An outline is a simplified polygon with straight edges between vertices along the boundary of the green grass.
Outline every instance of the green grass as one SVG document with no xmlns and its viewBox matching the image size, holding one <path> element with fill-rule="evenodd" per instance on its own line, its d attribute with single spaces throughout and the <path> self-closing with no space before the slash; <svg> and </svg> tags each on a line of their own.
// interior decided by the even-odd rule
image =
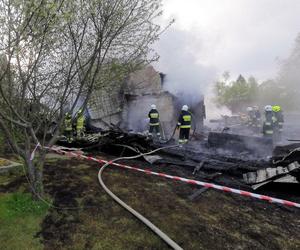
<svg viewBox="0 0 300 250">
<path fill-rule="evenodd" d="M 40 231 L 40 224 L 47 212 L 49 206 L 39 201 L 33 201 L 30 194 L 16 193 L 12 194 L 0 194 L 0 235 L 1 249 L 12 249 L 16 250 L 21 249 L 43 249 L 42 245 L 37 237 L 35 237 L 36 233 Z"/>
</svg>

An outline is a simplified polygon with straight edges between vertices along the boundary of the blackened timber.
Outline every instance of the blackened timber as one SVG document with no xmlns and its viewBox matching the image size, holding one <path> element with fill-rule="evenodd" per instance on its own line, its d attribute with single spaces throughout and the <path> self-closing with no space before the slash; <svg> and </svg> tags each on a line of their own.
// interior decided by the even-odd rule
<svg viewBox="0 0 300 250">
<path fill-rule="evenodd" d="M 158 162 L 163 163 L 168 163 L 176 165 L 195 167 L 204 160 L 205 164 L 203 167 L 204 170 L 213 170 L 236 175 L 240 175 L 250 171 L 254 171 L 271 166 L 270 162 L 262 159 L 254 160 L 245 159 L 230 157 L 219 155 L 213 152 L 209 154 L 209 150 L 204 150 L 201 152 L 187 148 L 172 148 L 162 149 L 161 154 L 165 154 L 163 155 L 163 159 Z M 161 144 L 152 145 L 157 148 L 162 147 Z"/>
<path fill-rule="evenodd" d="M 214 132 L 210 132 L 208 136 L 208 143 L 209 147 L 219 148 L 223 148 L 227 150 L 231 150 L 237 152 L 248 151 L 252 153 L 254 153 L 258 155 L 263 155 L 270 154 L 272 150 L 272 142 L 273 141 L 268 138 L 261 137 L 257 136 L 248 136 L 235 134 L 225 133 Z"/>
<path fill-rule="evenodd" d="M 208 187 L 203 187 L 197 190 L 192 194 L 189 197 L 188 195 L 189 200 L 193 201 L 194 200 L 201 194 L 209 189 Z M 207 179 L 209 181 L 215 180 L 215 179 L 221 175 L 223 174 L 221 173 L 216 173 L 214 174 Z"/>
</svg>

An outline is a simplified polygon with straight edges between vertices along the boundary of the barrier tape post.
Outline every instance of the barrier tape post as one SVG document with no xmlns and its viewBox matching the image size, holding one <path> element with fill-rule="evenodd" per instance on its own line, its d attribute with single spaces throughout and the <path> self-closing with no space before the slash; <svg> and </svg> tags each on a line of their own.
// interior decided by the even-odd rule
<svg viewBox="0 0 300 250">
<path fill-rule="evenodd" d="M 166 174 L 138 168 L 126 165 L 103 160 L 95 158 L 90 156 L 88 157 L 82 154 L 71 152 L 64 151 L 60 149 L 45 147 L 46 149 L 52 150 L 56 152 L 74 156 L 77 157 L 97 162 L 102 164 L 109 163 L 112 165 L 148 174 L 166 178 L 187 183 L 189 184 L 202 186 L 219 190 L 225 192 L 233 193 L 241 195 L 246 197 L 250 197 L 258 199 L 272 203 L 276 203 L 292 207 L 300 208 L 300 204 L 298 203 L 272 197 L 258 194 L 250 192 L 232 188 L 228 187 L 200 181 Z"/>
</svg>

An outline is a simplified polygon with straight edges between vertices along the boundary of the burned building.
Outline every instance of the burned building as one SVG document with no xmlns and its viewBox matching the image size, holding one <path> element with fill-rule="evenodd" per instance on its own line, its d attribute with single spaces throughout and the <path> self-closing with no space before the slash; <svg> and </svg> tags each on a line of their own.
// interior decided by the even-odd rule
<svg viewBox="0 0 300 250">
<path fill-rule="evenodd" d="M 168 137 L 173 131 L 177 121 L 177 117 L 183 104 L 189 105 L 194 116 L 194 121 L 196 129 L 202 129 L 205 116 L 204 98 L 195 102 L 185 103 L 183 99 L 164 90 L 163 85 L 163 79 L 162 74 L 158 72 L 151 66 L 148 66 L 143 69 L 137 71 L 129 75 L 122 85 L 118 84 L 111 86 L 102 88 L 94 93 L 89 101 L 88 110 L 91 125 L 95 127 L 106 129 L 111 124 L 116 125 L 123 129 L 138 132 L 142 132 L 148 129 L 148 114 L 151 104 L 155 104 L 160 113 L 160 118 L 162 131 Z"/>
</svg>

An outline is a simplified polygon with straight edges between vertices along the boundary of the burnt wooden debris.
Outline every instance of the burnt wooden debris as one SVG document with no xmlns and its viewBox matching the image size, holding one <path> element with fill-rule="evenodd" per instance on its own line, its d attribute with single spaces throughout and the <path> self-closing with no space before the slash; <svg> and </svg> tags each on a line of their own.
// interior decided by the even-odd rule
<svg viewBox="0 0 300 250">
<path fill-rule="evenodd" d="M 149 139 L 146 134 L 126 132 L 116 127 L 112 127 L 110 130 L 93 133 L 87 133 L 83 138 L 79 138 L 71 143 L 68 143 L 63 137 L 58 143 L 61 145 L 71 147 L 79 147 L 89 153 L 102 151 L 103 152 L 118 156 L 129 156 L 147 152 L 154 149 L 160 148 L 164 148 L 156 154 L 144 157 L 145 160 L 154 165 L 167 164 L 179 166 L 189 170 L 195 177 L 203 178 L 204 172 L 219 173 L 234 177 L 238 185 L 247 184 L 255 188 L 259 187 L 270 182 L 281 180 L 288 182 L 289 178 L 295 180 L 299 180 L 299 167 L 289 170 L 289 164 L 297 164 L 293 162 L 300 162 L 300 150 L 295 150 L 299 144 L 288 145 L 275 148 L 272 157 L 268 158 L 264 155 L 272 155 L 270 142 L 263 138 L 237 135 L 222 133 L 210 133 L 207 141 L 192 141 L 188 144 L 182 147 L 168 148 L 163 147 L 176 144 L 175 140 L 161 141 Z M 200 189 L 195 196 L 202 193 L 205 189 Z M 197 174 L 201 172 L 201 175 Z"/>
<path fill-rule="evenodd" d="M 205 162 L 203 169 L 208 170 L 221 171 L 233 174 L 240 174 L 244 172 L 258 170 L 258 169 L 270 166 L 270 162 L 262 158 L 254 159 L 250 159 L 239 152 L 228 155 L 226 151 L 225 155 L 217 152 L 215 147 L 213 147 L 204 141 L 195 141 L 192 146 L 186 145 L 180 149 L 179 147 L 162 149 L 159 153 L 160 157 L 158 157 L 151 163 L 160 164 L 170 164 L 188 167 L 193 170 L 202 162 Z M 126 132 L 115 128 L 110 130 L 97 133 L 86 134 L 85 137 L 76 139 L 72 143 L 68 143 L 65 138 L 61 138 L 58 142 L 59 145 L 71 147 L 77 147 L 82 148 L 86 151 L 103 151 L 118 156 L 122 153 L 133 155 L 139 152 L 143 153 L 155 149 L 165 147 L 176 143 L 173 139 L 167 144 L 163 142 L 153 140 L 141 133 L 136 133 Z"/>
<path fill-rule="evenodd" d="M 204 187 L 197 189 L 195 192 L 188 196 L 188 199 L 192 201 L 196 200 L 200 195 L 209 189 L 208 187 Z M 220 175 L 221 177 L 222 173 L 218 173 L 218 172 L 213 174 L 207 178 L 206 179 L 207 181 L 211 181 L 216 180 Z"/>
<path fill-rule="evenodd" d="M 238 153 L 239 152 L 247 151 L 258 156 L 263 156 L 272 152 L 272 141 L 269 139 L 263 137 L 255 136 L 250 136 L 234 134 L 226 133 L 210 132 L 208 136 L 208 144 L 210 147 L 221 148 L 232 150 Z"/>
<path fill-rule="evenodd" d="M 272 162 L 273 166 L 270 168 L 266 168 L 258 170 L 255 172 L 249 172 L 243 175 L 243 178 L 246 183 L 252 186 L 253 189 L 256 189 L 271 182 L 290 183 L 300 183 L 300 149 L 299 144 L 290 144 L 292 145 L 279 146 L 274 149 L 273 153 Z"/>
<path fill-rule="evenodd" d="M 204 143 L 199 142 L 198 149 L 187 147 L 166 149 L 162 150 L 164 155 L 163 159 L 158 161 L 160 163 L 168 163 L 176 165 L 181 164 L 194 168 L 201 162 L 205 161 L 203 168 L 205 170 L 209 170 L 220 171 L 225 173 L 229 173 L 235 175 L 239 175 L 244 172 L 253 171 L 263 168 L 271 164 L 268 160 L 262 159 L 246 159 L 238 154 L 236 156 L 232 155 L 228 156 L 217 153 L 214 149 L 209 147 Z M 155 144 L 154 146 L 158 148 L 164 145 L 160 144 Z"/>
</svg>

